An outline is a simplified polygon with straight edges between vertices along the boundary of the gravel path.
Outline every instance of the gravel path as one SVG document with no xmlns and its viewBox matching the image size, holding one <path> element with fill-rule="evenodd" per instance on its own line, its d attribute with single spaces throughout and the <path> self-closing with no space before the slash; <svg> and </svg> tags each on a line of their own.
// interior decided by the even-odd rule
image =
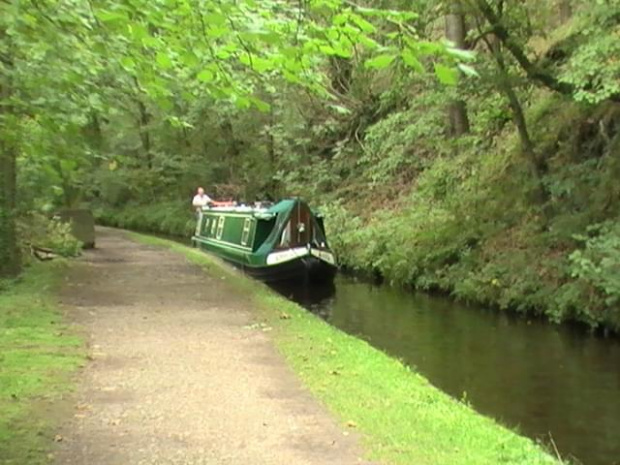
<svg viewBox="0 0 620 465">
<path fill-rule="evenodd" d="M 304 389 L 276 352 L 265 333 L 251 329 L 252 315 L 250 303 L 239 296 L 231 296 L 219 277 L 210 276 L 173 252 L 132 242 L 121 232 L 103 228 L 98 230 L 97 249 L 87 253 L 63 292 L 63 302 L 73 319 L 84 328 L 88 335 L 92 360 L 82 374 L 73 415 L 61 429 L 55 454 L 57 464 L 104 465 L 178 464 L 183 465 L 307 465 L 322 464 L 350 465 L 363 463 L 358 446 Z"/>
</svg>

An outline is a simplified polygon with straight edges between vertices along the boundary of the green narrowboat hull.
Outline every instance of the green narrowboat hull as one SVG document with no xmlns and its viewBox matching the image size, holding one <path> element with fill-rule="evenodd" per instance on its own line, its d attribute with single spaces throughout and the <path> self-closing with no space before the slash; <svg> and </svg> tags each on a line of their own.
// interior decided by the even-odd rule
<svg viewBox="0 0 620 465">
<path fill-rule="evenodd" d="M 252 276 L 267 281 L 297 279 L 312 280 L 332 280 L 336 270 L 335 258 L 327 244 L 322 218 L 311 210 L 305 203 L 297 199 L 286 199 L 268 208 L 240 207 L 204 207 L 199 214 L 195 234 L 192 239 L 194 246 L 217 256 L 239 267 Z"/>
</svg>

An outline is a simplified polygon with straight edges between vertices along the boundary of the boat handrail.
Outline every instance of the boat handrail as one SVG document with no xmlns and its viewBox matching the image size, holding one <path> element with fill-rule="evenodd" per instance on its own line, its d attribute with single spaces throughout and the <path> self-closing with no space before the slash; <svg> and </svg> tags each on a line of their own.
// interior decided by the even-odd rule
<svg viewBox="0 0 620 465">
<path fill-rule="evenodd" d="M 261 214 L 268 213 L 269 208 L 258 208 L 250 206 L 233 206 L 235 207 L 227 206 L 205 206 L 201 208 L 203 212 L 207 212 L 211 211 L 218 212 L 244 213 L 256 213 Z"/>
</svg>

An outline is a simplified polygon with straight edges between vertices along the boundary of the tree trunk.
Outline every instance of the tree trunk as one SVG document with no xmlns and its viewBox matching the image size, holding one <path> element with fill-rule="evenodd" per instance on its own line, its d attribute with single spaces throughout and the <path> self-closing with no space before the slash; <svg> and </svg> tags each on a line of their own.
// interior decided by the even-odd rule
<svg viewBox="0 0 620 465">
<path fill-rule="evenodd" d="M 547 166 L 543 159 L 537 156 L 536 151 L 529 132 L 523 109 L 516 92 L 511 82 L 510 77 L 502 50 L 501 44 L 498 40 L 494 41 L 488 39 L 486 42 L 496 62 L 498 70 L 498 86 L 507 99 L 512 112 L 514 123 L 517 129 L 523 152 L 528 160 L 535 180 L 535 184 L 537 201 L 542 204 L 548 200 L 549 195 L 543 183 L 543 177 L 547 171 Z"/>
<path fill-rule="evenodd" d="M 241 143 L 236 139 L 233 126 L 231 120 L 227 119 L 220 124 L 220 128 L 222 132 L 222 137 L 227 146 L 227 151 L 226 149 L 228 159 L 226 161 L 229 167 L 229 182 L 235 184 L 239 181 L 238 176 L 238 169 L 239 157 L 241 153 Z"/>
<path fill-rule="evenodd" d="M 139 131 L 142 144 L 145 155 L 146 162 L 149 169 L 152 169 L 152 161 L 151 142 L 149 129 L 148 127 L 150 123 L 151 116 L 146 107 L 144 103 L 140 100 L 138 100 L 138 105 L 140 114 L 139 123 Z"/>
<path fill-rule="evenodd" d="M 571 0 L 559 0 L 559 15 L 561 23 L 564 23 L 568 21 L 572 16 L 573 11 L 572 8 Z"/>
<path fill-rule="evenodd" d="M 451 0 L 448 6 L 448 12 L 445 18 L 445 34 L 447 39 L 454 43 L 457 48 L 462 49 L 466 49 L 466 38 L 467 32 L 463 10 L 462 6 L 458 0 Z M 452 137 L 459 137 L 469 132 L 470 128 L 466 104 L 465 100 L 455 99 L 448 104 L 448 134 Z"/>
<path fill-rule="evenodd" d="M 13 277 L 18 275 L 21 269 L 20 256 L 16 230 L 16 183 L 17 171 L 16 164 L 17 152 L 15 137 L 11 103 L 12 91 L 10 76 L 12 65 L 11 60 L 3 60 L 5 73 L 0 76 L 0 201 L 0 278 Z M 0 39 L 5 35 L 0 32 Z"/>
<path fill-rule="evenodd" d="M 335 56 L 330 58 L 330 64 L 331 84 L 333 89 L 338 93 L 343 96 L 348 94 L 351 86 L 352 78 L 353 65 L 350 59 Z"/>
<path fill-rule="evenodd" d="M 448 125 L 449 123 L 448 134 L 452 137 L 457 138 L 469 132 L 470 128 L 466 104 L 466 102 L 462 100 L 452 100 L 448 106 Z"/>
<path fill-rule="evenodd" d="M 100 118 L 96 111 L 93 110 L 90 114 L 88 122 L 82 129 L 83 134 L 91 148 L 95 149 L 98 153 L 102 153 L 103 143 L 103 135 Z"/>
<path fill-rule="evenodd" d="M 274 131 L 276 126 L 276 119 L 275 108 L 276 102 L 274 98 L 271 98 L 270 106 L 268 140 L 268 153 L 270 165 L 271 178 L 268 184 L 266 193 L 269 199 L 279 198 L 278 188 L 279 182 L 277 179 L 275 174 L 278 170 L 277 150 L 276 145 L 276 139 L 274 135 Z"/>
</svg>

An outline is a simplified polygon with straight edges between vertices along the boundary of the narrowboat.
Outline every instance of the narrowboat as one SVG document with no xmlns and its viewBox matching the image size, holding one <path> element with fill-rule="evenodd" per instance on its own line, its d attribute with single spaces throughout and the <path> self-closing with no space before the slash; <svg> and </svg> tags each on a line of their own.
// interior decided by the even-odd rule
<svg viewBox="0 0 620 465">
<path fill-rule="evenodd" d="M 198 215 L 196 230 L 191 242 L 195 247 L 211 253 L 243 269 L 247 274 L 265 281 L 294 280 L 325 281 L 333 279 L 336 271 L 335 258 L 327 243 L 322 216 L 314 211 L 304 202 L 298 199 L 286 199 L 274 204 L 258 203 L 252 206 L 239 206 L 214 203 L 202 208 Z"/>
</svg>

